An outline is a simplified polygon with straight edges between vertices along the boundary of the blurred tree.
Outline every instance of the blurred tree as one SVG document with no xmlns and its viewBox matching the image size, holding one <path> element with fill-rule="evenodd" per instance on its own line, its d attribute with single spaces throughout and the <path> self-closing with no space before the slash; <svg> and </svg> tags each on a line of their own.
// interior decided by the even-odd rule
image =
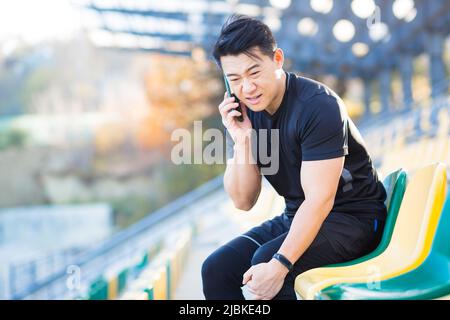
<svg viewBox="0 0 450 320">
<path fill-rule="evenodd" d="M 202 59 L 196 59 L 156 55 L 151 57 L 152 67 L 145 76 L 145 87 L 150 105 L 150 115 L 144 119 L 137 130 L 136 135 L 140 146 L 147 148 L 161 147 L 169 142 L 171 132 L 177 128 L 187 128 L 196 120 L 201 120 L 211 115 L 216 111 L 211 101 L 219 95 L 222 89 L 219 79 L 215 73 L 212 64 Z"/>
</svg>

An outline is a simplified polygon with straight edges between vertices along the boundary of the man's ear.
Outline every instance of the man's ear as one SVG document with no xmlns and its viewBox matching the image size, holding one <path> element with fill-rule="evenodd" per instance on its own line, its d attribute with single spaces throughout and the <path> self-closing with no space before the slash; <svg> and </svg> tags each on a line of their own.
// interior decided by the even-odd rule
<svg viewBox="0 0 450 320">
<path fill-rule="evenodd" d="M 274 61 L 277 65 L 278 68 L 282 68 L 284 63 L 284 54 L 281 48 L 277 48 L 274 52 Z"/>
</svg>

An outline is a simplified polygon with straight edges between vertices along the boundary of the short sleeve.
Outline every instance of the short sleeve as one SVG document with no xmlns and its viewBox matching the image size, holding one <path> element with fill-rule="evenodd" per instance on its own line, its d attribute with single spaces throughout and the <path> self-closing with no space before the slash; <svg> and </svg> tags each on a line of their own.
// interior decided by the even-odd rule
<svg viewBox="0 0 450 320">
<path fill-rule="evenodd" d="M 328 95 L 318 95 L 305 102 L 304 108 L 299 127 L 299 131 L 302 153 L 302 160 L 307 161 L 332 159 L 347 155 L 348 153 L 348 122 L 345 107 L 342 101 L 338 101 L 335 97 Z"/>
</svg>

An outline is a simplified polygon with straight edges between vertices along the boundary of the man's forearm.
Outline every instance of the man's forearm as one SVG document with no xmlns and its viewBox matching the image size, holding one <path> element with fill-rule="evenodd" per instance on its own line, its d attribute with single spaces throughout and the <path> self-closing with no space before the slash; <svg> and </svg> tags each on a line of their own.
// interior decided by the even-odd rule
<svg viewBox="0 0 450 320">
<path fill-rule="evenodd" d="M 299 208 L 293 220 L 288 234 L 278 252 L 284 255 L 291 263 L 295 263 L 309 247 L 316 237 L 322 225 L 332 208 L 333 203 L 331 202 L 327 203 L 305 200 Z"/>
<path fill-rule="evenodd" d="M 224 183 L 225 189 L 232 199 L 237 207 L 242 207 L 239 209 L 248 209 L 252 206 L 258 197 L 261 186 L 261 178 L 259 170 L 252 156 L 250 143 L 247 139 L 245 142 L 235 144 L 234 149 L 234 157 L 227 161 L 227 166 L 224 177 Z"/>
</svg>

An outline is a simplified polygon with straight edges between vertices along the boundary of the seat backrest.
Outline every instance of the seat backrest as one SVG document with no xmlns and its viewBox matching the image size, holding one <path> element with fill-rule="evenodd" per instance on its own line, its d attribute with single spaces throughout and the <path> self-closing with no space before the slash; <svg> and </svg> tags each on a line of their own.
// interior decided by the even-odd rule
<svg viewBox="0 0 450 320">
<path fill-rule="evenodd" d="M 433 245 L 432 250 L 440 254 L 449 258 L 450 260 L 450 192 L 448 192 L 444 207 L 441 215 L 436 233 L 433 241 Z"/>
<path fill-rule="evenodd" d="M 399 210 L 405 191 L 407 183 L 407 175 L 406 171 L 402 169 L 399 169 L 387 175 L 383 182 L 387 195 L 385 202 L 387 209 L 387 215 L 383 234 L 379 244 L 375 250 L 364 256 L 357 259 L 337 264 L 327 265 L 327 267 L 338 267 L 351 265 L 362 262 L 377 256 L 381 254 L 387 247 L 391 239 L 396 220 L 397 220 Z"/>
<path fill-rule="evenodd" d="M 407 180 L 407 173 L 404 169 L 400 168 L 388 174 L 383 180 L 383 185 L 386 191 L 387 196 L 385 202 L 387 208 L 389 212 L 391 204 L 394 200 L 398 210 L 406 188 Z"/>
<path fill-rule="evenodd" d="M 407 184 L 407 175 L 406 171 L 402 169 L 399 169 L 389 174 L 383 181 L 383 184 L 386 190 L 387 195 L 385 203 L 387 208 L 387 215 L 384 228 L 383 235 L 378 248 L 384 250 L 390 242 L 395 225 L 406 188 Z"/>
<path fill-rule="evenodd" d="M 418 169 L 413 176 L 407 186 L 394 228 L 391 241 L 386 251 L 387 254 L 395 256 L 416 259 L 425 259 L 431 248 L 431 244 L 434 237 L 439 218 L 441 214 L 446 193 L 446 176 L 445 165 L 441 163 L 437 163 Z"/>
</svg>

